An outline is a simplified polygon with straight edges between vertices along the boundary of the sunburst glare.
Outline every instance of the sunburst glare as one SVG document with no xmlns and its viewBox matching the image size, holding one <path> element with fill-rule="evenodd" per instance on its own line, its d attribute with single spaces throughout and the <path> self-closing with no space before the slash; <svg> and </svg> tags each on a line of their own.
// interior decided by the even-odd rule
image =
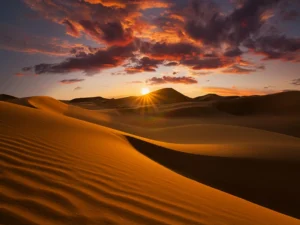
<svg viewBox="0 0 300 225">
<path fill-rule="evenodd" d="M 149 88 L 145 87 L 141 89 L 141 94 L 144 95 L 151 93 L 150 92 Z"/>
</svg>

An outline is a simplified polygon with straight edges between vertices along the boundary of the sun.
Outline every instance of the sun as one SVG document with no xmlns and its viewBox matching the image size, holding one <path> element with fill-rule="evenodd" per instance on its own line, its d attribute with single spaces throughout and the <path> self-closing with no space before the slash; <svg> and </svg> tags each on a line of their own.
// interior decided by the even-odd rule
<svg viewBox="0 0 300 225">
<path fill-rule="evenodd" d="M 145 87 L 141 89 L 141 93 L 142 95 L 146 95 L 146 94 L 150 93 L 150 92 L 149 88 Z"/>
</svg>

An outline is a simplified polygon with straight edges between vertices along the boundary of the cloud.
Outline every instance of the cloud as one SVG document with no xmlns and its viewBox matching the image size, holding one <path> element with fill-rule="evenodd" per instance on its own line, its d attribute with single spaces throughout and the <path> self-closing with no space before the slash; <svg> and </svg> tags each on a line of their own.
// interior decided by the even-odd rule
<svg viewBox="0 0 300 225">
<path fill-rule="evenodd" d="M 160 78 L 158 77 L 153 77 L 147 80 L 146 82 L 150 85 L 157 85 L 170 83 L 177 84 L 184 84 L 188 85 L 191 84 L 195 84 L 199 82 L 194 78 L 192 77 L 184 77 L 186 76 L 178 77 L 164 76 Z"/>
<path fill-rule="evenodd" d="M 180 64 L 177 62 L 169 62 L 163 65 L 166 66 L 176 66 Z"/>
<path fill-rule="evenodd" d="M 156 8 L 164 8 L 168 7 L 169 3 L 168 5 L 166 2 L 159 0 L 151 0 L 149 3 L 149 0 L 133 0 L 135 1 L 129 0 L 83 0 L 92 4 L 101 4 L 108 7 L 126 8 L 129 6 L 137 6 L 141 9 Z"/>
<path fill-rule="evenodd" d="M 227 50 L 224 54 L 224 56 L 232 57 L 236 57 L 241 55 L 244 53 L 238 48 L 235 48 Z"/>
<path fill-rule="evenodd" d="M 285 36 L 281 36 L 275 35 L 273 36 L 263 36 L 258 38 L 254 40 L 252 39 L 248 39 L 245 44 L 245 45 L 255 53 L 264 56 L 264 60 L 280 59 L 285 61 L 289 61 L 300 62 L 300 38 L 288 38 Z"/>
<path fill-rule="evenodd" d="M 132 52 L 133 52 L 135 48 L 134 44 L 130 44 L 126 46 L 113 46 L 107 49 L 99 50 L 93 54 L 92 53 L 88 54 L 84 54 L 79 57 L 72 57 L 65 60 L 59 63 L 53 64 L 38 64 L 33 67 L 36 74 L 57 73 L 83 72 L 89 75 L 91 75 L 104 69 L 113 68 L 119 66 L 127 59 L 133 56 Z"/>
<path fill-rule="evenodd" d="M 65 19 L 62 23 L 66 25 L 67 33 L 68 34 L 74 37 L 79 37 L 81 35 L 80 30 L 79 24 L 77 24 L 67 19 Z"/>
<path fill-rule="evenodd" d="M 79 79 L 75 78 L 77 79 L 66 79 L 59 81 L 61 84 L 72 84 L 82 82 L 86 79 Z"/>
<path fill-rule="evenodd" d="M 125 69 L 126 72 L 130 74 L 142 72 L 155 72 L 159 65 L 163 63 L 163 60 L 151 59 L 148 57 L 144 57 L 138 60 L 135 59 L 135 65 L 129 66 Z"/>
<path fill-rule="evenodd" d="M 166 8 L 171 4 L 163 0 L 139 0 L 135 1 L 129 0 L 92 0 L 70 1 L 48 0 L 44 1 L 36 0 L 22 0 L 34 11 L 35 11 L 44 18 L 65 26 L 66 28 L 66 33 L 74 37 L 79 37 L 81 34 L 85 34 L 98 42 L 103 42 L 111 45 L 114 44 L 128 44 L 132 38 L 132 31 L 130 27 L 135 27 L 140 21 L 142 16 L 142 11 L 149 8 Z"/>
<path fill-rule="evenodd" d="M 132 81 L 130 82 L 126 82 L 129 84 L 141 84 L 145 82 L 140 81 Z"/>
<path fill-rule="evenodd" d="M 192 1 L 193 5 L 194 16 L 190 15 L 190 18 L 186 25 L 185 30 L 188 35 L 193 39 L 202 41 L 206 44 L 215 45 L 219 45 L 223 42 L 232 43 L 235 47 L 251 35 L 259 30 L 265 22 L 266 20 L 262 19 L 263 13 L 269 10 L 281 1 L 279 0 L 247 0 L 231 13 L 225 16 L 216 5 L 209 1 L 197 1 Z"/>
<path fill-rule="evenodd" d="M 132 35 L 132 31 L 129 29 L 124 30 L 123 25 L 119 22 L 110 22 L 102 24 L 98 22 L 95 22 L 87 20 L 81 20 L 79 22 L 85 32 L 95 39 L 95 40 L 100 42 L 104 42 L 110 45 L 125 45 L 131 42 L 133 38 Z"/>
<path fill-rule="evenodd" d="M 241 59 L 244 53 L 252 53 L 263 56 L 263 60 L 280 59 L 285 61 L 300 62 L 300 49 L 299 38 L 292 38 L 280 34 L 279 30 L 278 19 L 289 18 L 295 17 L 297 13 L 290 4 L 283 6 L 284 0 L 232 0 L 231 10 L 224 11 L 225 1 L 201 0 L 85 0 L 78 1 L 68 0 L 64 1 L 54 0 L 22 0 L 39 16 L 65 27 L 67 34 L 75 38 L 84 37 L 93 42 L 94 48 L 78 44 L 74 44 L 54 38 L 49 38 L 21 35 L 17 33 L 10 35 L 5 32 L 0 33 L 0 48 L 31 53 L 39 53 L 67 57 L 62 62 L 53 64 L 44 63 L 31 67 L 36 74 L 55 73 L 63 74 L 77 71 L 91 75 L 105 69 L 123 66 L 125 71 L 111 74 L 118 75 L 134 74 L 141 72 L 155 72 L 159 66 L 180 66 L 199 71 L 193 75 L 207 75 L 206 70 L 221 69 L 224 73 L 245 74 L 263 69 L 263 65 L 255 64 Z M 218 6 L 217 2 L 222 2 Z"/>
<path fill-rule="evenodd" d="M 76 87 L 75 87 L 73 91 L 78 91 L 84 89 L 82 87 L 78 86 Z"/>
<path fill-rule="evenodd" d="M 161 43 L 157 42 L 154 44 L 147 43 L 143 42 L 141 46 L 141 52 L 147 55 L 152 58 L 168 60 L 179 60 L 185 57 L 198 55 L 202 52 L 200 48 L 200 47 L 197 46 L 189 43 L 183 43 L 185 42 L 179 43 L 165 43 L 167 42 Z"/>
<path fill-rule="evenodd" d="M 238 74 L 249 74 L 253 72 L 256 72 L 256 70 L 251 68 L 243 68 L 236 65 L 232 66 L 222 71 L 223 73 Z"/>
<path fill-rule="evenodd" d="M 207 93 L 214 93 L 223 96 L 243 96 L 260 95 L 264 95 L 279 92 L 277 91 L 272 91 L 256 89 L 246 88 L 238 88 L 234 87 L 230 88 L 222 87 L 202 87 L 202 92 Z"/>
<path fill-rule="evenodd" d="M 208 75 L 214 73 L 210 71 L 190 71 L 190 74 L 193 76 L 203 76 Z"/>
<path fill-rule="evenodd" d="M 234 64 L 235 60 L 233 59 L 220 58 L 216 57 L 213 58 L 209 57 L 204 58 L 194 57 L 196 58 L 182 59 L 180 62 L 180 64 L 187 66 L 193 69 L 194 70 L 213 69 L 216 69 L 226 67 L 231 65 Z"/>
<path fill-rule="evenodd" d="M 300 85 L 300 78 L 292 80 L 291 84 L 296 85 Z"/>
<path fill-rule="evenodd" d="M 276 87 L 274 86 L 272 86 L 268 85 L 270 86 L 265 86 L 264 89 L 272 89 Z"/>
</svg>

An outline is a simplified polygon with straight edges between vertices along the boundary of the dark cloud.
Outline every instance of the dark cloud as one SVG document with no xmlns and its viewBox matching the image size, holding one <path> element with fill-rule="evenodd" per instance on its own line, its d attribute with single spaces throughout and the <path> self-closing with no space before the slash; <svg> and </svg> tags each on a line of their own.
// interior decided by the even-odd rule
<svg viewBox="0 0 300 225">
<path fill-rule="evenodd" d="M 81 35 L 81 33 L 86 34 L 99 42 L 104 42 L 108 44 L 124 43 L 128 43 L 131 38 L 131 31 L 128 25 L 135 27 L 139 22 L 142 15 L 142 11 L 148 8 L 167 8 L 170 4 L 163 0 L 114 0 L 82 0 L 78 1 L 72 0 L 47 0 L 43 1 L 37 0 L 23 0 L 32 10 L 38 12 L 39 15 L 44 18 L 59 24 L 66 26 L 67 34 L 77 37 Z M 123 24 L 127 24 L 126 29 L 124 29 Z"/>
<path fill-rule="evenodd" d="M 164 76 L 162 77 L 152 77 L 152 78 L 147 80 L 146 82 L 150 85 L 157 85 L 170 83 L 177 84 L 185 84 L 189 85 L 190 84 L 195 84 L 199 82 L 194 78 L 192 77 L 184 77 L 186 76 L 178 77 Z"/>
<path fill-rule="evenodd" d="M 244 53 L 238 48 L 232 48 L 234 49 L 227 50 L 224 54 L 224 56 L 231 57 L 236 57 L 241 55 Z"/>
<path fill-rule="evenodd" d="M 85 72 L 90 75 L 103 69 L 109 68 L 113 68 L 119 66 L 127 59 L 133 56 L 133 52 L 135 49 L 135 45 L 132 43 L 126 46 L 114 46 L 104 50 L 100 50 L 93 54 L 86 54 L 81 57 L 77 57 L 69 58 L 64 61 L 60 63 L 54 64 L 41 64 L 34 66 L 35 74 L 56 73 L 67 73 L 72 72 L 81 71 Z"/>
<path fill-rule="evenodd" d="M 184 57 L 198 55 L 202 52 L 200 48 L 192 44 L 188 43 L 158 43 L 158 42 L 154 44 L 143 43 L 143 45 L 141 49 L 142 53 L 143 53 L 152 57 L 153 58 L 163 59 L 168 60 L 179 60 Z"/>
<path fill-rule="evenodd" d="M 169 62 L 163 65 L 166 66 L 176 66 L 180 64 L 177 62 Z"/>
<path fill-rule="evenodd" d="M 86 33 L 88 34 L 96 40 L 100 42 L 104 42 L 111 45 L 113 44 L 118 45 L 122 45 L 127 44 L 132 41 L 133 37 L 130 29 L 125 30 L 120 22 L 110 22 L 103 24 L 98 23 L 100 22 L 95 22 L 87 20 L 86 20 L 79 21 L 80 24 Z"/>
<path fill-rule="evenodd" d="M 253 51 L 258 54 L 264 55 L 265 56 L 264 60 L 277 59 L 281 59 L 287 61 L 299 61 L 300 42 L 300 38 L 288 38 L 285 36 L 263 36 L 256 39 L 249 39 L 245 42 L 245 46 L 252 50 Z"/>
<path fill-rule="evenodd" d="M 23 73 L 24 72 L 27 72 L 32 70 L 32 67 L 26 67 L 22 68 Z"/>
<path fill-rule="evenodd" d="M 216 7 L 211 8 L 210 13 L 204 11 L 208 9 L 206 1 L 191 1 L 194 2 L 198 2 L 194 8 L 196 7 L 197 11 L 196 12 L 197 16 L 190 19 L 187 23 L 185 28 L 188 35 L 192 38 L 196 40 L 200 40 L 206 44 L 215 45 L 219 45 L 224 42 L 230 43 L 235 46 L 236 46 L 251 35 L 256 32 L 261 28 L 265 21 L 263 17 L 264 13 L 271 8 L 277 3 L 281 0 L 249 0 L 244 2 L 240 7 L 235 9 L 231 14 L 227 15 L 222 14 Z"/>
<path fill-rule="evenodd" d="M 61 84 L 70 84 L 82 82 L 86 79 L 79 79 L 75 78 L 77 79 L 66 79 L 59 81 Z"/>
<path fill-rule="evenodd" d="M 120 44 L 127 44 L 133 40 L 131 39 L 133 39 L 131 30 L 129 29 L 124 30 L 120 22 L 112 22 L 110 23 L 109 23 L 101 25 L 101 27 L 103 34 L 103 40 L 107 42 L 107 43 Z"/>
<path fill-rule="evenodd" d="M 296 85 L 300 85 L 300 78 L 292 80 L 291 84 Z"/>
<path fill-rule="evenodd" d="M 230 65 L 233 64 L 234 61 L 233 60 L 218 58 L 193 58 L 189 59 L 184 59 L 180 61 L 181 64 L 190 67 L 194 70 L 211 69 L 215 69 L 225 67 Z"/>
<path fill-rule="evenodd" d="M 159 65 L 163 63 L 163 60 L 152 59 L 148 57 L 144 57 L 138 60 L 133 60 L 135 61 L 135 65 L 131 66 L 129 66 L 126 68 L 126 72 L 133 74 L 131 73 L 148 72 L 155 72 Z"/>
</svg>

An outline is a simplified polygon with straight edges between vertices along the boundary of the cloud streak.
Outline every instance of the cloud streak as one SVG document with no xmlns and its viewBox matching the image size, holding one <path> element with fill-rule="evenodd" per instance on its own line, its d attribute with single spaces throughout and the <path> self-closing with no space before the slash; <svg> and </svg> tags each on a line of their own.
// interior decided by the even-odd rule
<svg viewBox="0 0 300 225">
<path fill-rule="evenodd" d="M 186 85 L 195 84 L 199 82 L 194 78 L 192 77 L 184 77 L 186 76 L 178 77 L 164 76 L 162 77 L 153 77 L 147 80 L 146 83 L 148 83 L 150 85 L 158 85 L 171 83 L 174 84 L 184 84 Z"/>
<path fill-rule="evenodd" d="M 296 85 L 296 86 L 300 85 L 300 78 L 292 80 L 291 84 Z"/>
<path fill-rule="evenodd" d="M 279 92 L 275 90 L 269 90 L 263 89 L 265 90 L 246 88 L 241 88 L 231 87 L 233 88 L 217 87 L 210 86 L 206 87 L 202 87 L 202 92 L 207 93 L 214 93 L 223 96 L 243 96 L 260 95 L 264 95 Z"/>
<path fill-rule="evenodd" d="M 64 84 L 72 84 L 82 82 L 86 79 L 65 79 L 60 81 L 59 82 L 59 83 Z"/>
</svg>

